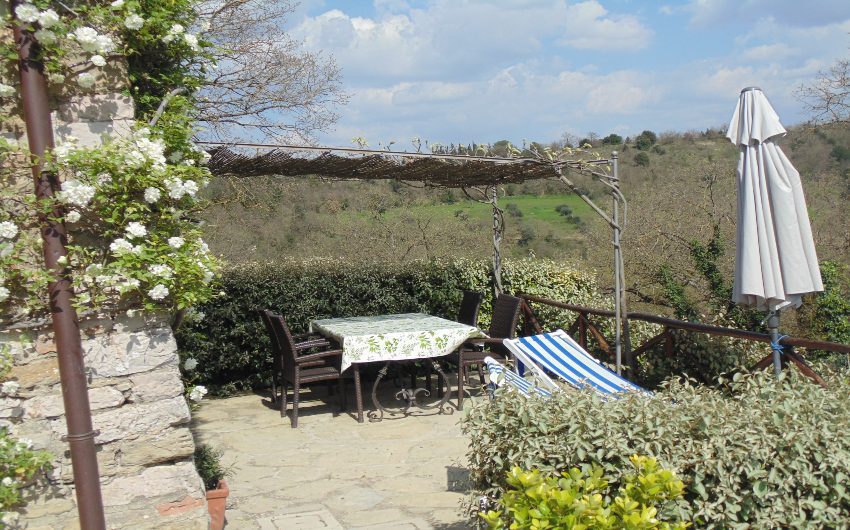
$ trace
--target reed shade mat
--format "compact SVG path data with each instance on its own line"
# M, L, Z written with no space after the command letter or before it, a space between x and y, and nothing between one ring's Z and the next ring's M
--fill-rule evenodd
M325 319L311 321L310 330L336 340L340 345L343 352L341 369L345 370L353 363L380 361L394 361L429 358L447 355L455 350L469 338L485 337L486 335L474 327L449 320L421 313L400 314Z

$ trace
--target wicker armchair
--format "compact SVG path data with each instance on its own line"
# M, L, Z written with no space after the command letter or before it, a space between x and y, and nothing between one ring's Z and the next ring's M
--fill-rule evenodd
M520 298L502 294L494 302L491 324L487 333L490 338L471 339L462 345L457 353L458 375L458 409L463 410L463 383L466 378L467 368L477 364L480 381L484 381L483 365L485 357L489 356L503 363L509 354L508 349L501 344L503 339L515 337L521 302Z
M293 408L291 418L291 427L298 428L298 411L301 385L324 381L339 381L341 408L345 408L345 400L344 377L340 370L342 350L336 349L326 349L331 345L327 340L311 338L305 335L296 336L302 339L307 338L301 342L296 342L285 321L281 316L266 312L263 316L268 318L274 339L272 343L279 347L279 354L275 363L273 379L278 379L280 384L280 409L281 417L286 416L287 404L287 386L291 385L293 389ZM352 368L354 375L355 391L357 404L358 422L363 422L362 398L360 383L359 366L355 364ZM277 403L277 392L273 386L273 401ZM305 353L313 349L321 349L314 353Z
M278 336L273 327L271 319L278 315L268 310L260 310L259 314L267 331L272 347L272 357L273 361L272 374L272 401L274 404L277 400L277 382L282 369L282 347ZM300 345L307 342L311 342L310 347L322 347L326 348L330 347L330 342L320 335L309 333L292 335L292 339ZM326 364L326 360L319 359L310 363L309 366L318 366Z

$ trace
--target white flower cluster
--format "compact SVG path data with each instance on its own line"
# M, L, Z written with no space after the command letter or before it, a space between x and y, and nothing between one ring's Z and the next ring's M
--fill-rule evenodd
M52 155L59 163L66 163L69 159L72 153L73 153L79 148L75 145L78 141L78 138L70 135L63 138L63 143L54 147Z
M11 240L18 234L19 230L17 226L13 222L9 221L0 222L0 239L6 239Z
M149 290L147 294L149 295L151 299L156 300L161 300L169 295L169 289L161 284L156 284L153 288Z
M183 40L190 49L194 51L199 51L200 49L199 41L197 36L193 34L185 32L185 28L180 24L173 24L169 31L162 39L165 44L169 44L182 37Z
M8 527L10 527L18 522L19 516L20 515L16 512L11 511L3 513L2 517L0 517L0 521Z
M84 51L94 54L107 54L116 49L116 46L112 38L106 35L99 34L94 28L84 26L76 29L74 32L67 35L68 38L76 41Z
M143 237L147 235L147 231L146 227L142 224L138 222L130 222L126 228L126 233L129 238L138 238Z
M95 187L75 180L68 180L62 184L62 189L57 195L60 201L64 203L80 207L85 207L90 203L94 196L96 191Z
M169 246L175 249L179 249L180 248L185 244L185 240L183 238L175 236L168 239L168 242Z
M75 223L79 221L81 217L80 211L72 210L66 213L65 217L65 221L69 223Z
M129 144L130 149L124 154L125 161L131 168L138 168L150 162L155 169L164 170L166 161L164 154L165 150L165 144L159 139L150 139L150 130L146 128L142 128L135 132Z
M150 272L156 276L160 277L164 279L169 279L173 276L173 272L172 268L167 265L163 264L155 264L150 267Z
M1 83L0 84L0 97L10 97L16 95L17 91L14 87Z
M0 286L0 302L2 302L6 300L10 296L10 292L9 289L4 286Z
M189 394L189 399L195 402L200 402L203 398L208 392L206 388L202 385L198 385L193 388Z
M190 371L194 370L197 367L198 363L196 359L190 357L190 358L186 359L184 362L183 366L185 370Z
M134 245L130 242L123 238L116 238L110 245L110 251L117 255L121 255L130 252L134 254L140 254L142 250L142 245Z
M194 198L199 188L197 183L192 180L181 181L181 179L174 177L166 180L165 183L168 188L168 196L177 200L182 198L184 195L188 195Z
M0 385L0 393L7 395L16 395L20 387L19 383L16 381L6 381Z
M145 201L151 204L155 203L159 200L161 196L161 192L158 188L152 187L147 187L144 192L144 197Z
M143 18L138 15L134 13L132 13L126 17L124 21L124 26L128 29L133 30L137 30L141 29L145 22Z

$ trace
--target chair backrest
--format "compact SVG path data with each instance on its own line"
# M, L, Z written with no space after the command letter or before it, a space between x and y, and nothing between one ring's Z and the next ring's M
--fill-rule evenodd
M294 377L295 369L295 360L296 352L294 340L287 324L282 316L272 314L270 317L271 326L279 345L279 356L282 365L281 368L285 377Z
M488 334L492 338L510 339L515 337L521 301L520 298L504 294L500 294L496 299L493 305L492 319ZM490 347L493 352L505 355L509 352L503 345L495 344Z
M272 320L276 315L269 310L264 309L259 311L260 316L268 333L272 348L273 365L276 372L281 369L281 348L280 341L273 326Z
M484 297L484 293L471 291L464 291L463 296L457 317L457 322L471 326L477 327L478 316L482 302Z
M515 336L521 302L520 298L504 294L500 294L496 299L493 306L492 318L488 335L493 338L514 338Z

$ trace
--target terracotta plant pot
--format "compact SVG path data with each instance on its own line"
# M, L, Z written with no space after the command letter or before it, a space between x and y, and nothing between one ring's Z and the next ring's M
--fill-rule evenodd
M220 480L217 489L207 491L206 494L210 519L210 530L222 530L225 522L225 511L226 501L229 494L229 489L227 484L224 480Z

